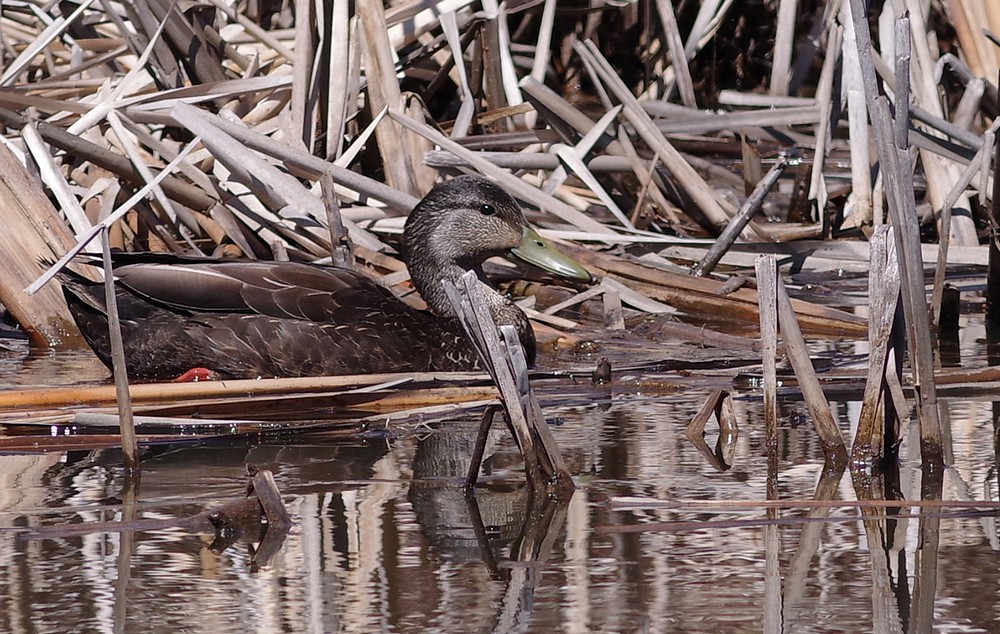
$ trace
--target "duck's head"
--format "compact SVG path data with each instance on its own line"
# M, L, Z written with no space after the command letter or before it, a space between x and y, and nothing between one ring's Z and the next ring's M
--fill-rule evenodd
M480 273L482 263L491 256L512 256L558 276L576 281L589 282L593 276L578 263L560 252L530 227L516 201L498 185L482 177L466 175L437 184L412 211L405 225L404 240L412 278L423 296L434 307L434 302L428 294L435 295L441 280L455 278L469 269Z

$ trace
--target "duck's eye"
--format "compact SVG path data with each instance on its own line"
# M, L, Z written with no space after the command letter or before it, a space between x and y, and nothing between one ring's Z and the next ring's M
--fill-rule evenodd
M479 210L481 214L488 216L494 215L496 211L492 204L484 203L480 206Z

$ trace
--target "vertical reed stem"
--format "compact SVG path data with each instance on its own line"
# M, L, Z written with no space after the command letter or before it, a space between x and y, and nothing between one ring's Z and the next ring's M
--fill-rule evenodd
M107 226L101 229L106 300L113 369L119 415L119 424L126 471L135 475L139 470L138 450L131 401L129 394L129 385L115 291L114 278Z

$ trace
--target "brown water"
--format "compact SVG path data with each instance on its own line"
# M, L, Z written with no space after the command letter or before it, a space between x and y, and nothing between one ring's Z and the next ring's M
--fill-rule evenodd
M579 489L567 505L537 503L532 509L522 488L517 449L504 433L489 449L486 484L469 504L460 485L477 419L451 421L422 436L337 443L280 438L231 440L184 447L158 446L144 454L137 518L182 518L241 496L246 462L273 470L295 522L273 561L256 570L245 542L213 551L211 537L184 528L52 538L26 532L26 528L120 519L121 465L116 451L0 456L0 632L505 632L809 632L1000 632L1000 544L994 516L933 518L861 521L854 506L828 510L828 521L802 524L803 508L771 514L787 521L764 527L765 510L615 509L607 501L619 495L678 500L758 501L766 498L767 476L759 400L753 393L735 401L741 429L731 470L717 472L687 440L683 430L707 395L699 390L664 398L631 397L581 406L545 409ZM944 475L944 498L996 498L991 402L948 400L943 407L951 422L953 462ZM781 499L812 499L822 470L822 458L809 425L794 426L801 403L784 404L778 481ZM33 359L30 373L16 351L3 360L18 372L3 374L8 385L36 381L47 372L70 381L104 376L86 361L44 355ZM906 430L898 485L902 497L919 500L921 471L911 452L914 430ZM858 414L857 403L834 404L845 435ZM836 499L856 499L849 473L832 484ZM963 346L968 356L980 354L974 332ZM478 514L484 525L478 535L473 517ZM622 532L646 524L644 532Z

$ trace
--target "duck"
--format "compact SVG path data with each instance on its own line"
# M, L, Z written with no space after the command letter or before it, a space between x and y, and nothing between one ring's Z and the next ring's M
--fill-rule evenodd
M515 327L530 365L535 363L535 336L526 314L508 297L489 284L482 267L485 260L498 255L520 260L574 283L592 282L591 273L532 230L516 200L495 182L477 175L463 175L439 183L412 209L404 225L403 248L413 286L427 306L427 311L412 307L374 279L356 270L306 262L223 259L167 254L116 252L113 256L114 283L129 379L138 380L174 380L196 369L221 379L291 377L406 372L480 370L480 359L461 326L442 282L456 283L465 272L473 270L480 281L495 323ZM71 314L89 346L105 365L112 368L104 285L65 268L58 276Z

